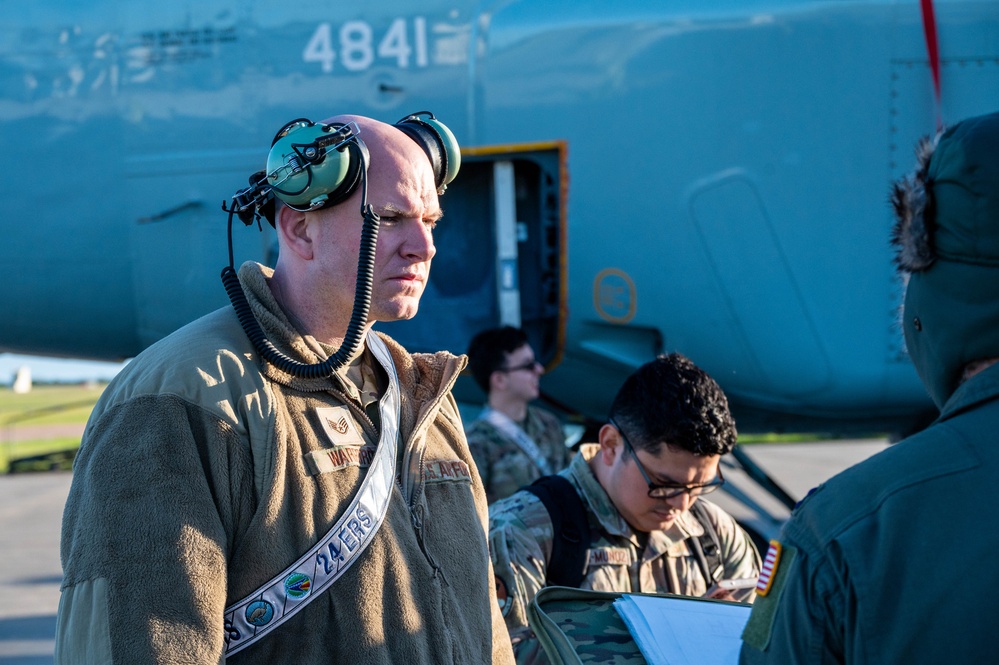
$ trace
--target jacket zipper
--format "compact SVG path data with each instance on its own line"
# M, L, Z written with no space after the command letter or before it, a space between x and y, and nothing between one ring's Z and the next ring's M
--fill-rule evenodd
M407 501L411 514L412 522L420 548L429 564L433 569L435 578L439 577L445 587L449 585L443 571L427 548L424 538L425 518L423 505L417 505L416 498L418 492L414 491ZM458 373L454 373L443 390L439 391L440 396L433 402L413 429L411 435L422 430L432 414L436 417L440 410L440 403L450 391L456 381ZM404 453L399 481L400 486L404 488L408 483L410 473L409 454ZM424 476L424 462L426 451L425 444L419 453L418 466L421 486L425 481ZM406 498L405 489L402 496Z
M433 579L439 579L443 587L450 586L443 571L427 547L424 538L425 520L424 507L415 502L416 492L407 500L404 480L408 481L410 468L407 462L410 456L408 442L404 444L400 473L395 478L401 494L411 514L411 522L421 551L434 572ZM374 439L380 441L380 434L372 421L363 408L341 391L332 387L314 389L301 392L328 392L347 405L350 410L358 416L362 423L373 435ZM432 412L435 416L440 412L439 404L449 392L456 381L458 373L455 373L450 380L438 399L430 405L422 419L416 424L411 434L421 431ZM420 484L424 483L424 462L426 451L425 445L419 455ZM441 608L445 615L445 594L440 594ZM451 645L452 655L457 654L451 637Z
M433 578L439 578L444 586L450 586L441 568L427 548L424 537L424 526L425 518L423 506L415 503L415 494L407 500L404 479L408 480L409 470L406 460L410 455L403 454L401 473L396 476L396 482L411 514L411 521L421 551L434 572ZM375 441L380 441L380 433L364 409L349 396L338 389L330 386L313 389L297 388L302 392L328 392L345 404L362 424ZM414 427L413 432L419 432L429 417L429 413L437 413L439 409L433 409L443 397L433 403L419 423ZM420 482L424 482L422 477L426 446L420 452L419 462ZM450 381L447 387L441 394L446 395L456 381L457 373Z

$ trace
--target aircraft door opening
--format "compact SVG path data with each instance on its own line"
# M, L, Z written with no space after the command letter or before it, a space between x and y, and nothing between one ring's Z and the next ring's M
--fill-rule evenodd
M514 174L513 163L509 161L497 161L493 165L495 224L496 260L499 319L500 324L521 327L520 298L517 261L518 255L518 236L516 214L516 197L514 187Z

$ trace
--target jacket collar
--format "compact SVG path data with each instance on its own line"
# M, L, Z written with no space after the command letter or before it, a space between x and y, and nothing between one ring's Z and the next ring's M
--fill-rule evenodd
M966 410L986 401L990 401L999 397L999 362L980 372L961 384L954 392L943 406L939 420L942 421L953 417Z
M278 350L294 359L307 364L324 362L328 356L323 347L314 337L300 333L291 322L271 292L268 281L273 274L273 269L251 261L241 265L238 275L251 310L265 335ZM432 354L410 354L400 345L383 333L376 333L387 345L397 369L404 401L412 412L410 418L413 425L426 404L437 402L448 392L466 363L465 356L457 356L445 351ZM302 378L294 376L261 359L262 372L269 380L305 392L324 391L341 388L339 377ZM405 422L407 409L404 403L403 416Z

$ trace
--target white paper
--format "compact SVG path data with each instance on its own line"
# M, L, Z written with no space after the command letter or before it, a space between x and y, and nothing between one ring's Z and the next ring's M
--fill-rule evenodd
M738 663L742 632L749 617L751 606L673 597L625 595L614 602L614 606L621 616L649 665L734 665Z

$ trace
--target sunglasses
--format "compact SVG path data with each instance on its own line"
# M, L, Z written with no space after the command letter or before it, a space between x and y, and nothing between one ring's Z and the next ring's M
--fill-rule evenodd
M522 364L506 368L501 368L495 371L507 373L518 371L536 371L539 369L544 368L538 360L532 360Z

